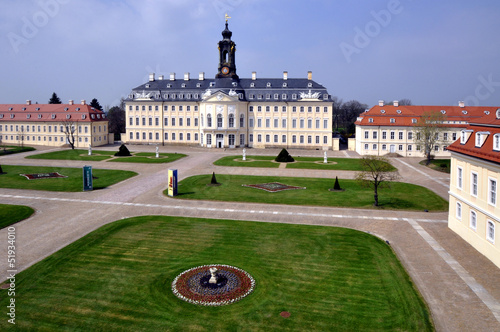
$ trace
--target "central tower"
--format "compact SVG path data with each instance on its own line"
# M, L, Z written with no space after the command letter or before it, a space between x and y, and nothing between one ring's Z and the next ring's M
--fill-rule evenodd
M225 29L222 32L223 40L219 41L218 45L219 53L219 59L218 72L215 78L229 78L238 79L238 75L236 74L235 55L236 47L235 43L231 40L232 32L228 28L228 22L226 17Z

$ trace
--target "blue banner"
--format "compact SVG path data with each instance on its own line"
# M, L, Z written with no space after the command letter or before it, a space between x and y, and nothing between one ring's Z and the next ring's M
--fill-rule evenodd
M84 166L83 169L83 190L85 191L89 191L93 190L93 183L92 170L92 166Z

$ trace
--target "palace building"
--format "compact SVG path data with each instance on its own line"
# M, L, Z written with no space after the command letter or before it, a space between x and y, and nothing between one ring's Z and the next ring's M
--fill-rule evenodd
M500 108L496 112L492 112L479 119L473 121L467 128L462 130L457 141L447 148L451 153L451 166L449 200L449 211L448 226L465 240L500 268L500 238L497 234L500 229L500 200L498 196L500 179Z
M5 145L11 144L16 145L33 145L62 146L69 144L66 132L73 132L75 147L99 146L113 143L113 135L108 132L108 120L102 111L94 109L83 100L77 105L71 99L68 104L32 104L29 99L25 104L0 104L0 142Z
M188 72L179 78L173 73L167 78L150 74L149 81L133 89L125 101L126 113L126 133L122 135L122 142L132 144L169 144L198 146L210 148L227 148L244 147L265 148L272 147L283 148L332 149L332 99L325 87L312 80L312 73L308 72L307 78L289 78L286 70L281 78L258 78L255 71L250 78L238 78L236 64L236 44L231 39L232 34L226 21L225 29L221 32L223 39L218 43L219 55L218 71L215 78L207 78L203 72L193 79Z
M458 106L437 106L399 105L397 100L387 106L382 99L379 104L361 114L356 121L356 151L361 155L384 155L390 153L395 153L407 157L420 157L424 155L417 144L416 126L423 115L437 112L442 114L444 119L436 143L433 148L432 155L439 157L449 157L450 153L447 149L449 145L457 140L462 130L471 123L490 113L495 113L498 107L466 106L463 102L459 102Z

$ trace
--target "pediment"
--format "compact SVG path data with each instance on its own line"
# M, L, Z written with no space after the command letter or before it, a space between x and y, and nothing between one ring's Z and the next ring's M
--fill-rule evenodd
M207 89L203 95L203 102L211 102L215 103L226 102L237 102L238 100L238 96L236 95L232 96L222 91L213 90Z

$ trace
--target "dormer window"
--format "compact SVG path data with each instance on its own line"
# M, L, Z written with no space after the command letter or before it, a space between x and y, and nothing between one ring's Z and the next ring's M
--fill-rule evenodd
M151 86L148 84L147 83L145 87L148 88Z
M250 85L250 87L253 87L251 88L255 87L255 83L252 82Z
M488 132L477 132L475 138L475 147L482 147L486 139L490 133Z
M373 123L373 118L369 118L368 121L369 123Z
M215 86L215 82L210 82L209 86L211 87Z
M91 118L94 119L95 117L95 115L93 114L91 114Z
M485 116L486 115L489 115L491 113L488 111L484 111Z
M308 85L308 88L311 88L313 86L312 83L308 83L307 87Z
M297 99L297 94L292 94L292 99L295 100Z
M401 110L397 110L397 113L400 114L403 112Z
M417 123L417 119L412 119L412 123L415 124Z
M41 119L42 118L42 114L38 114L38 119Z
M78 107L77 106L76 111L80 111L80 108Z
M287 99L287 94L282 94L282 98L283 100Z
M279 99L279 94L274 94L274 99L277 100Z
M3 114L0 114L0 119L1 119L5 116Z
M171 84L167 84L167 88L171 88Z
M267 88L271 87L271 83L269 82L267 82L266 87L269 87Z
M30 119L31 117L31 115L29 114L27 114L27 119Z
M10 118L13 119L15 116L15 114L10 114Z
M395 119L393 118L391 118L390 121L390 123L395 123Z
M56 117L56 114L52 114L51 117L53 119L57 118Z
M232 82L232 86L235 87L237 87L237 82Z
M271 99L271 95L270 94L266 94L266 99Z
M470 135L473 131L471 130L463 130L461 131L460 140L460 144L466 144L467 141Z
M329 96L328 94L324 94L323 97L324 100L328 100Z
M86 115L84 114L82 114L81 117L82 119L86 119Z
M496 110L496 119L500 119L500 108Z
M441 112L443 115L447 113L446 112L445 110L441 110Z
M69 109L70 108L66 107L65 106L64 111L68 111ZM39 108L35 109L38 110L39 110Z
M14 109L11 107L10 106L9 111L12 111Z
M201 83L197 83L196 86L198 88L202 87L201 86Z
M287 83L285 81L282 86L285 87L287 87Z
M464 110L461 112L465 115L469 113L465 110Z
M182 88L185 88L186 86L185 82L184 84L183 82L181 85Z
M67 114L66 117L66 119L70 119L71 118L71 114Z
M383 114L385 114L386 111L383 109L379 111Z
M26 107L24 107L23 106L22 111L25 111L26 109Z

